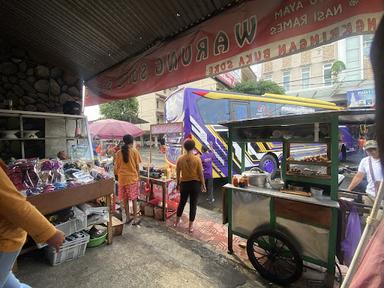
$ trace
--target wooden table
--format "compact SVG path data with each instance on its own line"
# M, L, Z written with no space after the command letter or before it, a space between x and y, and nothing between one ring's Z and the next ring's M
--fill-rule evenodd
M144 176L140 176L140 180L143 181L149 181L151 194L153 193L153 185L158 185L162 187L162 220L165 221L166 221L167 215L166 216L167 207L166 209L167 195L167 191L168 187L167 186L169 182L174 181L176 180L172 179L158 179Z
M105 180L101 180L75 187L59 190L49 193L42 194L35 196L27 197L27 200L37 208L44 216L55 212L91 201L101 197L106 197L107 204L109 212L109 219L107 227L108 233L108 244L112 244L113 233L112 230L112 205L111 196L114 191L114 179L109 179Z

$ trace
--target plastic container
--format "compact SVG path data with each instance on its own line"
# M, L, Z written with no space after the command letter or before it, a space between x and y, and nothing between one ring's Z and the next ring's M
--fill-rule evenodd
M86 203L85 204L79 205L79 207L87 216L93 214L106 214L110 211L108 211L108 207L104 206L98 207L94 207Z
M51 265L55 266L84 256L87 246L87 244L90 238L89 234L82 232L78 232L66 238L58 253L54 248L50 247L45 247L45 254Z
M313 197L317 198L321 198L323 196L323 192L324 190L320 188L315 187L311 187L310 190L311 193Z
M86 203L78 206L85 213L87 217L87 221L86 225L88 226L98 224L104 223L109 221L109 214L108 207L104 206L96 207L94 207Z
M179 203L175 201L169 200L167 202L167 206L168 210L174 211L177 210Z
M105 233L99 237L88 240L90 241L87 243L87 247L90 248L97 247L101 245L106 241L107 237L107 235L109 234Z
M74 217L67 221L54 226L59 230L61 231L66 235L64 236L68 236L74 233L84 230L87 226L87 217L85 213L77 207L73 207ZM48 245L44 244L37 244L37 247L40 249Z
M74 218L69 220L69 221L59 224L55 226L58 230L60 230L67 236L85 229L87 226L87 217L85 213L77 207L73 207L74 214Z

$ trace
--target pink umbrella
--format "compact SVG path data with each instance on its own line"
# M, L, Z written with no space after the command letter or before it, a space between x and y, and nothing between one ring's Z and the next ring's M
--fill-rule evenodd
M133 124L128 122L111 119L105 119L99 120L94 122L89 125L90 132L93 137L97 137L100 139L122 139L124 135L129 134L133 136L133 137L137 137L143 135L144 131L137 127Z

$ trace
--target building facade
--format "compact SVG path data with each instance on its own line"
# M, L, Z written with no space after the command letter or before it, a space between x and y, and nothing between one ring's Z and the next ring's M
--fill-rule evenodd
M373 74L369 58L370 47L373 39L373 35L363 35L347 38L339 41L297 54L256 65L252 67L258 77L265 80L271 80L283 86L287 95L293 95L330 101L343 105L348 105L348 95L356 91L364 91L369 94L374 91ZM345 64L346 69L337 74L332 68L334 63L340 61Z

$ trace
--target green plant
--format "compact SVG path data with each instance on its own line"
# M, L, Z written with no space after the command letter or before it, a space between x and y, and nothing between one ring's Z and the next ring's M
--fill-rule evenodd
M245 81L237 84L234 88L230 89L230 91L238 92L247 94L262 95L266 93L279 94L284 94L285 92L283 88L276 83L272 81L266 80L262 80L256 81L248 80L250 81Z
M138 102L136 98L131 98L129 99L115 101L108 103L107 103L100 105L100 112L104 117L105 118L126 121L133 122L138 116L138 110L139 106Z
M332 75L336 78L338 77L339 73L346 69L346 66L343 61L339 60L338 60L334 62L331 67L331 71Z

